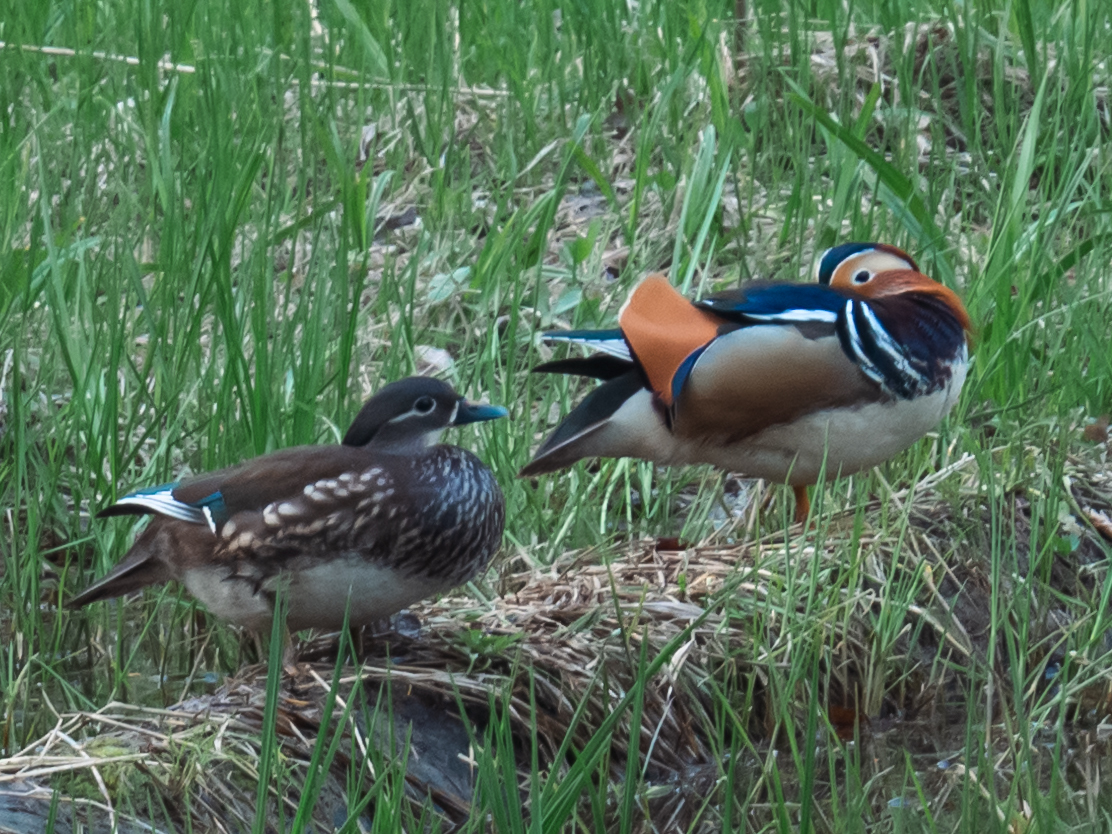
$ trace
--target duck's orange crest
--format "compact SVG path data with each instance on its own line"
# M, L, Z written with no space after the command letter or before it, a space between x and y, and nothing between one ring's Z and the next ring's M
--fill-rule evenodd
M972 331L972 323L963 303L956 293L944 285L917 271L904 269L889 271L878 275L871 283L857 290L866 297L879 298L910 292L936 296L948 305L967 333Z
M663 275L655 274L647 277L634 289L619 315L619 324L636 358L644 369L653 390L665 404L670 406L673 401L672 382L676 372L687 357L716 338L719 326L726 320L698 308L673 288Z

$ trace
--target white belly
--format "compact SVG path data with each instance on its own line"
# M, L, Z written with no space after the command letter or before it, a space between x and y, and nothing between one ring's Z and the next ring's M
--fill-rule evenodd
M905 450L937 425L950 408L945 390L911 401L902 400L881 404L869 404L859 408L816 412L790 424L772 427L738 445L710 450L704 447L685 450L693 458L711 462L726 470L794 485L816 484L824 470L827 480L876 466Z
M253 583L240 579L229 579L229 567L221 565L190 569L184 572L180 579L190 593L217 617L262 633L269 631L273 613L271 602L265 594L255 592Z
M620 407L603 429L584 442L584 456L632 456L672 465L708 463L747 476L796 485L815 484L824 468L827 479L868 469L900 453L937 426L954 405L964 382L967 370L964 363L954 363L950 384L937 392L912 399L815 412L785 424L773 426L733 444L679 439L666 428L647 391L638 392Z
M222 566L190 570L182 578L187 590L216 616L257 632L265 632L270 629L273 617L273 600L279 580L287 583L288 626L292 632L308 628L337 629L342 627L346 608L350 626L367 625L392 615L404 608L445 589L429 578L406 576L383 565L373 565L361 559L335 559L315 565L300 564L296 572L282 574L280 579L271 579L259 590L252 578L229 578L228 567Z
M313 627L328 629L341 628L344 622L345 606L349 606L348 621L353 626L367 625L392 615L404 608L447 588L428 576L407 576L386 566L369 564L363 559L348 561L335 561L306 569L299 570L289 587L289 626L292 631Z

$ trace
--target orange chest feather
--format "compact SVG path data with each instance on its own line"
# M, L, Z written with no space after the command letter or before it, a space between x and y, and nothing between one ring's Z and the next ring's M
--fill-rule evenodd
M648 276L634 290L619 316L620 327L634 355L644 370L652 389L666 406L673 405L672 383L677 370L690 355L716 338L725 319L696 307L672 287L663 275Z

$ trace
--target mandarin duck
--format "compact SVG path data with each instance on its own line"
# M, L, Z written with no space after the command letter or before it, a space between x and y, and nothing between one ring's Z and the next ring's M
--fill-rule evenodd
M386 385L364 405L339 445L293 447L184 481L129 493L98 516L154 515L119 565L66 604L74 608L175 579L218 617L259 633L271 627L278 583L285 583L288 630L341 628L347 610L351 627L368 625L422 599L465 583L485 568L501 543L505 516L504 497L491 471L470 451L437 442L444 428L507 416L505 408L467 402L445 382L417 376Z
M691 302L675 291L661 274L648 276L636 287L619 314L618 330L545 333L546 340L578 343L602 351L591 356L544 363L533 370L593 377L603 380L554 430L519 476L529 477L565 468L585 457L634 457L665 464L710 463L725 470L792 485L796 498L796 522L809 517L808 484L870 468L902 451L936 426L955 404L967 373L970 320L957 294L921 273L912 257L889 244L848 243L825 251L817 267L818 284L756 282Z

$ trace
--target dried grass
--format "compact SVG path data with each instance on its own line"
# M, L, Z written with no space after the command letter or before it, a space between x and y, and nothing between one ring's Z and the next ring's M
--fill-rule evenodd
M643 642L651 658L682 634L683 645L646 690L637 738L654 819L691 820L721 776L721 722L714 692L728 678L755 694L742 720L755 754L784 742L773 734L784 711L805 713L808 698L821 697L834 726L847 721L875 741L893 731L908 743L910 727L945 719L947 693L968 684L966 675L990 656L988 616L992 586L984 536L994 523L1011 525L1010 540L1029 542L1029 507L1022 488L1009 491L1003 502L1007 517L994 520L975 461L965 456L919 484L864 508L857 526L857 584L847 584L846 559L855 514L836 514L816 532L772 535L746 544L667 550L668 542L638 541L603 561L596 552L569 554L555 565L518 568L500 577L501 595L484 604L459 595L422 607L420 635L374 641L361 667L343 670L337 716L350 697L358 703L340 731L350 738L333 770L373 751L390 760L389 727L367 727L361 705L391 696L395 739L410 733L406 778L416 806L430 798L447 821L461 822L469 813L471 774L458 768L475 754L459 724L460 707L480 740L496 703L512 726L523 781L528 785L530 739L536 734L542 771L557 771L568 764L555 759L571 726L579 750L632 687ZM214 831L242 830L250 819L265 691L265 666L245 667L210 696L193 698L167 710L111 703L97 711L62 715L47 735L0 763L0 787L54 784L67 775L72 807L112 815L140 774L169 808ZM1103 464L1107 451L1070 461L1064 481L1072 511L1058 521L1077 538L1073 551L1056 555L1048 575L1054 598L1033 599L1031 651L1051 659L1086 620L1106 573L1110 545L1091 518L1112 509L1112 476ZM296 675L285 679L277 725L290 789L283 801L292 810L315 743L333 669L334 636L303 643ZM825 647L821 692L781 692L768 685L799 617L815 615L791 589L830 585L838 612L814 619ZM1100 733L1112 702L1112 672L1103 665L1077 687L1071 719L1082 731ZM888 590L920 577L890 657L876 657L876 612L890 603ZM615 786L624 778L631 732L627 721L614 732L609 761ZM345 808L339 773L322 796L319 815ZM1008 691L1006 670L997 669L996 707L1026 694ZM1029 585L1017 577L1002 584L997 593L1029 594ZM443 767L427 764L445 746L453 746ZM904 514L907 524L892 525L891 513ZM1032 554L1019 553L1018 565L1031 564ZM1037 470L1042 453L1030 449Z

